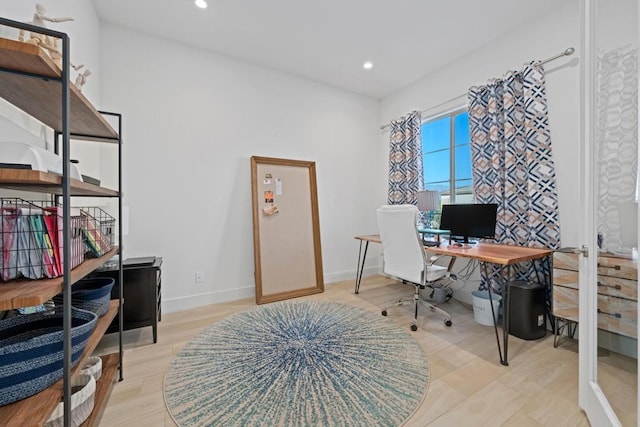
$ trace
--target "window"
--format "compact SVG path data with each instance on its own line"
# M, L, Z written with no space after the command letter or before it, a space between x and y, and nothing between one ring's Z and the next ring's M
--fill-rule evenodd
M440 191L442 204L457 203L473 203L473 196L471 158L468 119L468 111L457 110L425 121L422 125L423 162L425 189Z

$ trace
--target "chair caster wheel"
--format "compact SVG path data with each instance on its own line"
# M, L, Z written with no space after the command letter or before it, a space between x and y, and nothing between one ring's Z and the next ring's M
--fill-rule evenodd
M448 327L452 326L452 321L450 319L446 319L444 322L444 324Z
M381 312L382 316L387 316L387 310L384 310Z
M417 332L418 327L417 329L417 325L413 324L412 326L411 324L411 330L415 332L416 330Z

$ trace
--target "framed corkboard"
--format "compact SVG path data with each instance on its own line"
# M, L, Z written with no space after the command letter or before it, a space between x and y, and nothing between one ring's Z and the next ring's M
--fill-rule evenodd
M324 288L319 223L315 162L252 156L251 161L252 191L256 301L260 304L323 292Z

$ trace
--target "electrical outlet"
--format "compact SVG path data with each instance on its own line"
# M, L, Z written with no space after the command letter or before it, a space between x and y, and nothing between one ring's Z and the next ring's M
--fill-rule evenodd
M200 283L204 282L205 276L203 271L196 271L195 274L195 283Z

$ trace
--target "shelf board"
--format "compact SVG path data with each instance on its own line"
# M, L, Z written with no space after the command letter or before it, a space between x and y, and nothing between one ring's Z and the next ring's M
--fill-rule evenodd
M8 405L0 406L0 425L44 425L56 406L61 401L63 394L63 380L61 379L52 386L34 395ZM88 341L84 351L72 373L72 378L77 374L97 345L117 313L118 309L118 300L111 300L108 312L103 316L98 319L96 326L91 336ZM113 377L104 376L99 382L106 381L113 381ZM116 366L118 356L116 353Z
M52 279L36 280L18 280L4 283L0 283L0 311L40 305L63 291L63 276ZM119 253L119 247L115 247L110 251L101 257L88 259L71 271L71 281L74 283L84 277L103 264L113 256Z
M61 71L45 51L37 46L33 44L26 43L4 38L0 38L0 67L3 68L56 78L60 77Z
M9 102L53 129L62 132L62 97L61 82L52 79L60 79L62 74L58 67L40 47L27 43L4 38L0 38L0 69L10 71L0 72L0 96ZM69 130L72 135L80 139L110 142L118 142L118 134L109 123L74 85L70 83L69 116ZM28 76L20 73L27 73L36 74L43 77Z
M62 176L57 174L35 170L0 168L0 186L3 188L48 193L62 195ZM72 196L94 196L99 197L103 196L114 197L118 197L118 191L98 186L75 179L70 179L71 193Z

